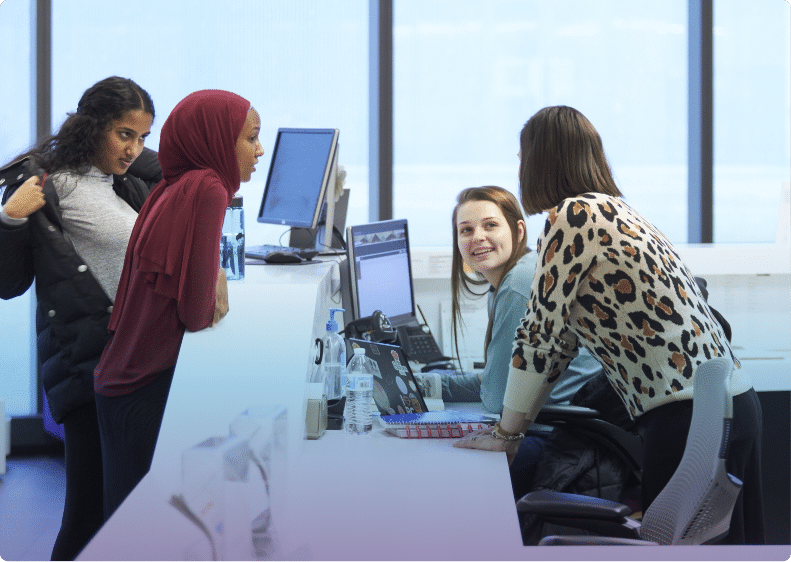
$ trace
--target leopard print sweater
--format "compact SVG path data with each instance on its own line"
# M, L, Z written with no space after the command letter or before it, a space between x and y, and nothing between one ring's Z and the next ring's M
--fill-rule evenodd
M564 200L550 212L539 240L538 262L525 317L517 330L504 404L532 419L580 345L584 345L601 363L610 381L633 418L669 401L691 399L695 367L713 357L728 356L739 366L721 327L712 314L696 283L669 241L647 221L619 198L595 193L589 193ZM747 373L734 368L730 391L736 396L752 387Z

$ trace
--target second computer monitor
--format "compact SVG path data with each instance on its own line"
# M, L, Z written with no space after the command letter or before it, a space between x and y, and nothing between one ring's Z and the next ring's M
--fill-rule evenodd
M371 316L375 310L381 310L389 319L394 328L410 322L414 322L415 314L407 223L406 219L399 219L347 227L347 252L350 280L349 295L352 307L352 320Z
M334 193L339 129L279 128L277 134L263 197L258 217L258 222L305 228L316 228L319 222L326 192Z

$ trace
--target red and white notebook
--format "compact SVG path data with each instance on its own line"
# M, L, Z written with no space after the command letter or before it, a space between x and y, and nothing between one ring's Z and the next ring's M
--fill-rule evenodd
M379 416L380 423L387 432L403 438L457 438L478 430L491 428L497 422L496 418L479 414L448 410L418 413Z

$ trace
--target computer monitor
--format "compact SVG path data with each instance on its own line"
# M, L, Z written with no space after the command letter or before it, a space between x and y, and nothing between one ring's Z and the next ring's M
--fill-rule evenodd
M338 129L286 128L279 128L277 134L263 196L257 220L262 223L276 224L302 228L317 228L322 216L322 210L326 199L327 204L326 217L327 243L331 244L332 224L334 213L334 197L326 197L327 192L334 193L337 169Z
M341 284L341 292L345 310L344 320L347 325L353 321L372 316L374 311L379 310L385 314L398 335L396 340L411 361L427 364L446 359L427 325L418 321L416 314L407 221L403 218L350 227L347 230L347 258L343 263L341 270L346 282Z
M349 271L349 287L347 308L351 307L351 315L344 315L347 322L370 316L376 310L381 310L389 319L394 328L416 322L407 219L397 219L356 226L349 226L347 230L347 260Z

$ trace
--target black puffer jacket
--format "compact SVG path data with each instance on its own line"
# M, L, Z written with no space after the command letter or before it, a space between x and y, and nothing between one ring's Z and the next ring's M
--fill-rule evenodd
M7 300L23 294L35 279L38 309L36 318L37 348L44 387L53 419L59 424L71 410L94 399L93 372L109 337L107 327L112 307L112 302L88 269L70 241L65 237L59 201L52 182L48 179L44 184L45 206L30 216L26 224L15 229L0 225L0 298ZM114 177L114 191L138 212L150 190L162 178L156 152L145 149L126 175Z
M597 497L618 502L625 502L627 492L634 492L634 487L638 482L637 477L615 452L571 427L554 427L546 441L545 448L537 465L532 485L532 491L551 490ZM632 429L633 424L622 402L603 371L584 385L571 400L572 405L596 409L602 414L599 418L627 431ZM523 541L526 546L537 545L540 539L549 534L578 534L578 531L545 522L535 515L519 514Z

